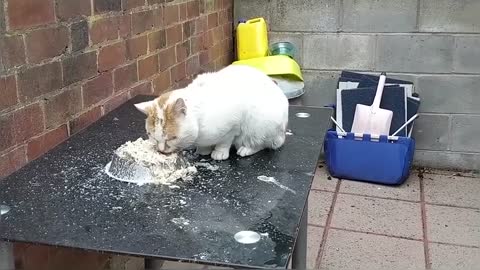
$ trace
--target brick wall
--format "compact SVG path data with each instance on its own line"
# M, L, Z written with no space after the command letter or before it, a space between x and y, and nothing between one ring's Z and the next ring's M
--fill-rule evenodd
M271 41L291 41L300 51L297 59L303 69L308 91L303 102L307 105L324 105L334 102L336 82L341 70L345 69L364 72L376 72L385 71L392 76L413 80L423 100L421 107L421 116L416 123L414 135L417 141L416 161L418 165L446 168L456 168L480 170L480 95L480 17L477 13L480 9L480 1L467 0L266 0L236 0L234 4L235 21L241 17L264 16L269 24Z
M232 56L232 0L20 0L0 0L0 178L13 172L96 120L130 98L140 93L157 94L185 85L199 72L217 69L230 63Z
M0 0L0 179L10 174L36 158L137 94L158 94L187 84L200 72L218 69L230 63L232 58L232 0L19 0ZM143 260L66 249L17 244L15 248L16 269L143 269Z

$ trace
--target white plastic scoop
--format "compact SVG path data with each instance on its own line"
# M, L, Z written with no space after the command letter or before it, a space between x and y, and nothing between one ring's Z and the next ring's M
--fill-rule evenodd
M386 78L386 74L382 73L380 77L379 82L373 104L369 106L361 104L357 104L352 127L351 132L356 133L372 134L381 135L389 135L390 128L393 115L393 111L382 109L378 106L380 106L382 96Z

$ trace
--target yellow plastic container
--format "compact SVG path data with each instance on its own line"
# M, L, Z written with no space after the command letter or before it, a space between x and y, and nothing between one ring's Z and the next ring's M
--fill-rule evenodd
M304 80L302 74L301 69L297 62L293 59L288 56L284 55L275 55L273 56L262 57L236 61L231 64L234 65L245 65L253 67L258 69L262 71L268 75L281 75L285 77L293 80L302 81Z
M263 57L268 55L268 41L267 26L265 20L262 18L255 18L244 22L240 22L237 28L236 34L237 52L237 60L244 60L254 58Z

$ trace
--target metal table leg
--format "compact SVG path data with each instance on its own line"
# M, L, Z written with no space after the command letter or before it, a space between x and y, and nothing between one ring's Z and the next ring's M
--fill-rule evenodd
M9 242L4 242L0 241L0 270L15 270L14 263L13 244Z
M292 259L292 269L307 269L307 235L308 213L308 201L307 201L300 224L299 230L294 249Z

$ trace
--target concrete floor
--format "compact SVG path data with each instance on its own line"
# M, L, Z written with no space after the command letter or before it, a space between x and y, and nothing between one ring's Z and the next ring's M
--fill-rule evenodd
M406 183L399 187L390 187L337 179L329 176L321 164L316 174L309 199L308 269L403 269L480 269L480 177L473 175L465 175L451 172L437 171L413 171ZM165 262L163 269L220 269L196 265Z

